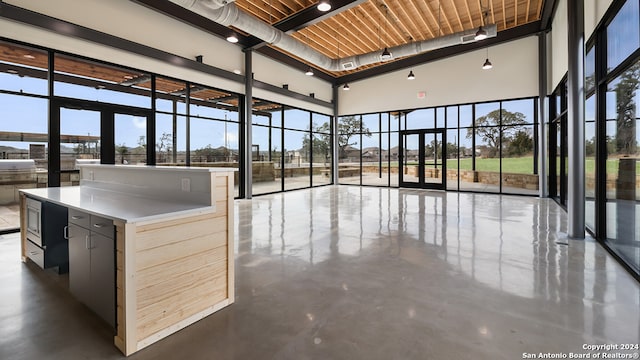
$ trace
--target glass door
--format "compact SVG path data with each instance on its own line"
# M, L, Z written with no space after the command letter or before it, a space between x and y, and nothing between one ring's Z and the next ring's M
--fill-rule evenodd
M444 156L445 147L444 146L445 143L444 138L445 134L444 130L435 129L433 130L426 130L422 135L424 139L424 156L422 159L424 166L423 175L424 173L424 188L441 189L445 189L446 177L446 159Z
M114 164L155 164L155 144L153 120L153 115L149 110L113 105L70 100L54 100L55 109L52 114L49 142L50 153L48 163L48 186L54 187L79 185L80 177L78 165L91 163Z
M402 169L399 174L400 178L400 187L408 187L445 190L446 186L446 157L445 146L446 142L445 133L445 129L429 129L427 130L414 130L401 132L400 137L400 160Z
M79 164L94 163L100 163L101 143L101 111L61 107L59 110L60 119L59 170L59 186L72 186L79 185Z

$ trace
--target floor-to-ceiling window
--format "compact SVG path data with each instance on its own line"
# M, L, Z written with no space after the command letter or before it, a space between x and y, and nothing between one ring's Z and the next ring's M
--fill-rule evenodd
M355 184L385 186L399 186L400 174L405 187L421 183L426 187L434 188L433 183L443 184L447 190L454 190L531 195L538 195L537 144L537 115L536 110L537 98L519 99L382 113L344 116L339 119L339 183L344 184ZM440 144L441 138L446 139L446 144ZM399 168L400 158L403 164Z
M640 275L640 164L639 160L640 121L640 0L613 1L602 23L596 30L588 43L585 61L585 189L585 222L587 229L636 274Z
M257 195L306 188L313 186L326 185L331 183L331 117L327 115L285 106L272 102L254 99L252 115L252 194Z
M20 167L22 171L2 171L0 189L0 230L19 227L17 208L17 188L79 185L78 165L85 163L185 165L200 159L200 166L222 166L239 167L239 96L212 88L160 76L114 64L2 40L0 44L0 144L1 168Z

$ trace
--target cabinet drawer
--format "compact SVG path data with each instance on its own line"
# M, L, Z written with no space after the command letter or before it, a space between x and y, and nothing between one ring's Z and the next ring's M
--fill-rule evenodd
M112 239L114 238L114 230L113 221L109 219L93 215L91 215L90 220L90 224L89 229L94 232L102 235Z
M27 256L40 267L44 269L44 250L36 245L29 241L27 241L27 249L26 247Z
M72 223L85 228L89 228L90 226L90 215L87 213L77 210L69 208L68 213L68 219L69 223Z

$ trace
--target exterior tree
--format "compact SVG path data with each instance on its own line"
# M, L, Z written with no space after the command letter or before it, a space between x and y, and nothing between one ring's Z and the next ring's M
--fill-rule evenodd
M635 154L637 149L636 132L636 118L637 106L634 99L640 86L640 62L637 63L622 74L621 79L615 86L614 90L616 95L616 111L617 115L616 122L617 127L616 136L616 149L617 153L626 155Z
M498 150L500 145L500 141L510 141L517 132L523 130L523 126L526 122L526 116L519 112L513 112L497 109L484 116L477 118L475 124L475 134L479 136L487 145L487 157L494 157L498 154ZM474 128L468 128L466 137L471 139L474 135Z
M529 130L519 130L508 143L506 147L507 154L511 156L521 156L529 154L533 152L533 140Z
M125 144L121 144L116 146L116 151L120 156L120 162L121 164L125 164L126 163L126 159L125 158L129 153L129 149Z
M354 135L362 133L362 136L371 137L371 133L368 127L365 127L359 117L351 116L341 117L338 122L338 152L339 158L346 158L346 151L348 147L357 144L356 142L349 142ZM323 123L322 125L316 128L316 131L322 133L330 133L330 128L329 123ZM330 150L330 137L328 136L321 136L326 145Z
M173 141L171 133L163 132L156 142L156 154L161 156L161 161L166 161L165 155L166 153L166 158L170 158L171 153L173 148L172 145Z

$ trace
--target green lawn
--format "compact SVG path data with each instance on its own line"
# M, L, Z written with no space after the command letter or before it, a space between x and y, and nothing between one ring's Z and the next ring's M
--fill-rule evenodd
M502 171L506 173L516 173L533 174L533 156L527 156L525 157L502 158ZM498 172L500 169L500 158L476 158L476 170L481 171L491 171ZM606 165L607 174L614 175L618 173L618 159L608 159ZM585 160L585 170L586 174L591 174L595 173L595 160L592 156ZM464 158L459 160L460 164L460 170L472 170L472 158ZM447 169L456 169L458 165L458 159L447 159ZM636 163L636 173L640 176L640 161ZM391 167L398 167L397 162L392 162ZM409 165L417 165L417 162L410 162ZM383 162L383 167L387 166L387 162Z

